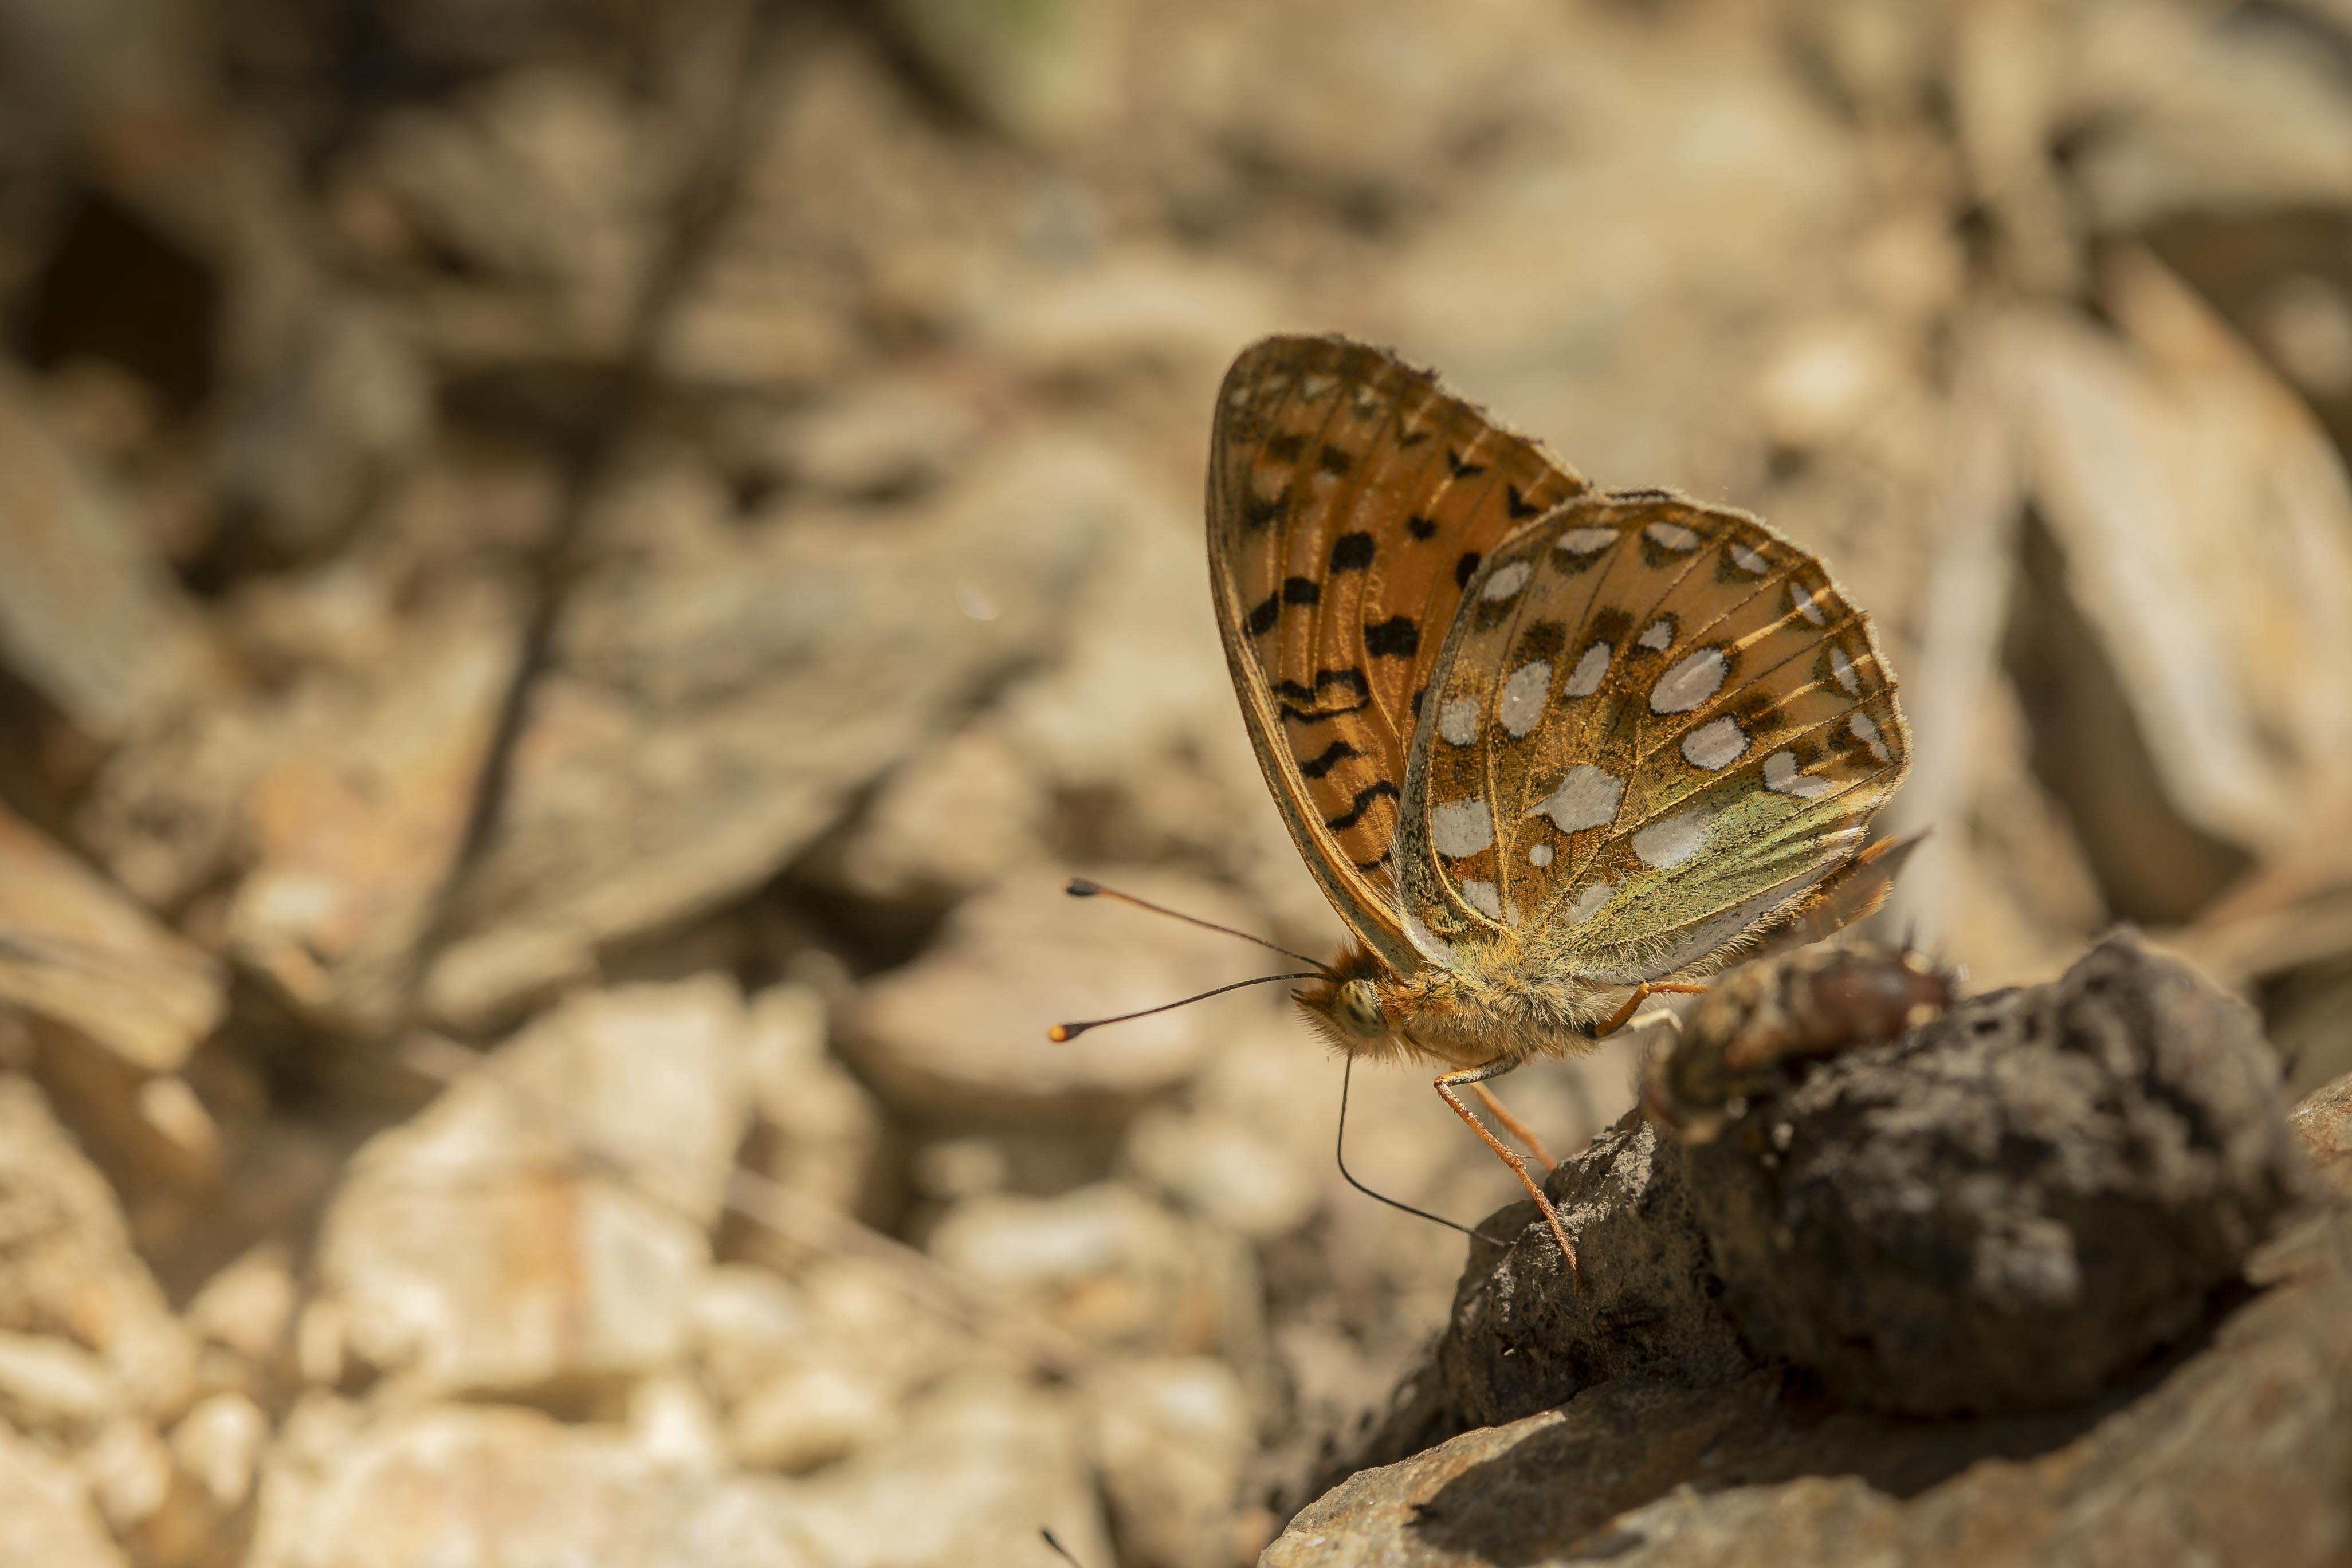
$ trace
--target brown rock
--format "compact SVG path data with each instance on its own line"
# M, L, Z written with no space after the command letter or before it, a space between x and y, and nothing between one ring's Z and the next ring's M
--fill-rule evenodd
M961 904L929 954L869 985L845 1024L845 1047L870 1081L900 1104L958 1119L1013 1113L1091 1118L1121 1113L1196 1074L1246 999L1219 998L1053 1042L1045 1032L1054 1022L1118 1016L1181 998L1221 983L1293 967L1236 940L1101 899L1068 898L1059 880L1041 872ZM1104 873L1105 884L1203 919L1253 930L1252 912L1213 884L1161 873Z
M225 673L196 612L117 494L83 465L49 428L29 388L13 372L0 373L0 659L89 737L115 740L176 703L215 694Z
M786 1568L827 1562L799 1526L794 1500L772 1483L725 1478L655 1464L629 1442L608 1432L567 1427L534 1411L442 1406L424 1409L357 1434L322 1457L314 1469L284 1460L271 1478L278 1489L248 1562L252 1568L377 1568L442 1560L505 1563L579 1561L627 1568Z
M330 1382L344 1375L343 1355L380 1372L399 1372L411 1388L524 1390L560 1381L622 1377L670 1364L685 1347L687 1305L709 1258L709 1236L748 1114L742 1064L743 1009L731 981L708 978L582 996L497 1051L417 1118L376 1138L359 1153L321 1227L318 1290L304 1321L306 1372Z
M123 1568L124 1559L108 1534L74 1472L31 1441L0 1425L0 1562L53 1568Z
M2352 1310L2352 1211L2329 1210L2263 1248L2248 1266L2261 1290L2192 1352L2142 1375L2127 1388L2065 1412L1927 1422L1830 1407L1769 1372L1708 1391L1624 1379L1592 1388L1560 1408L1462 1437L1406 1462L1360 1475L1302 1512L1260 1559L1263 1568L1436 1567L1504 1562L1537 1568L1604 1557L1616 1564L1871 1563L2235 1562L2335 1564L2352 1552L2352 1512L2340 1481L2352 1450L2352 1361L2340 1326Z
M2341 1196L2352 1197L2352 1075L2346 1075L2314 1092L2298 1104L2288 1119L2289 1126L2301 1142L2321 1185Z
M568 601L552 669L538 688L500 826L457 904L455 938L427 981L433 1008L454 1019L489 1018L550 980L588 970L599 943L650 930L756 886L837 821L858 789L919 748L955 707L1005 669L1057 643L1077 572L1098 541L1126 525L1138 483L1126 466L1092 445L1033 438L1004 441L955 483L883 528L861 509L812 513L648 562L635 555L585 581Z
M0 1074L0 1253L9 1263L0 1273L0 1329L27 1336L48 1336L88 1354L104 1373L112 1408L166 1417L188 1397L192 1348L144 1264L131 1249L123 1217L111 1191L50 1113L38 1091L21 1076Z

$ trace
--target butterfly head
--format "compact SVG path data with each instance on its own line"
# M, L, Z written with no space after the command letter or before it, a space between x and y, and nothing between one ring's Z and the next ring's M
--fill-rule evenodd
M1325 975L1295 991L1293 996L1312 1022L1331 1042L1350 1055L1374 1051L1393 1038L1397 1018L1393 980L1381 963L1361 947L1350 947L1326 967Z

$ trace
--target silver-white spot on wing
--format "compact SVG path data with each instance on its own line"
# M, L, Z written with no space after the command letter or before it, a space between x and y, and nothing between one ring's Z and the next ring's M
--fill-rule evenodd
M1663 652L1671 646L1675 636L1675 622L1671 615L1659 618L1645 628L1636 642L1639 646Z
M1469 745L1476 738L1479 723L1479 704L1475 696L1465 695L1449 698L1441 705L1438 715L1438 735L1447 743L1458 747Z
M1885 743L1877 727L1868 715L1856 710L1849 718L1849 728L1852 734L1865 745L1875 759L1883 764L1891 761L1891 752Z
M1424 958L1442 967L1451 967L1456 963L1456 954L1451 945L1434 936L1416 915L1407 908L1402 915L1402 927L1408 941Z
M1692 653L1670 667L1654 685L1649 705L1654 712L1661 715L1691 711L1713 697L1722 685L1727 674L1727 661L1720 649L1707 648Z
M1603 879L1589 885L1568 905L1565 913L1570 925L1580 925L1591 918L1607 901L1613 890L1613 883Z
M1645 535L1663 549L1678 552L1686 552L1696 549L1702 541L1700 535L1686 527L1664 521L1649 524L1644 530Z
M1570 673L1563 686L1563 694L1571 697L1588 696L1597 691L1606 675L1612 656L1610 645L1604 641L1595 643L1587 649Z
M1761 553L1744 544L1735 541L1728 546L1728 553L1735 565L1740 570L1752 575L1762 575L1769 570L1769 561Z
M1842 648L1833 645L1830 651L1830 661L1833 677L1841 687L1850 695L1859 695L1862 685L1855 666Z
M1696 767L1710 770L1724 768L1743 755L1748 747L1748 737L1732 718L1724 716L1699 727L1685 737L1680 748L1686 760Z
M1624 781L1590 764L1580 763L1571 767L1553 791L1529 810L1529 814L1547 814L1560 831L1570 833L1608 824L1613 818L1624 789Z
M1521 738L1530 732L1540 719L1549 691L1552 667L1548 661L1535 660L1518 668L1504 683L1496 715L1504 729L1513 738Z
M1300 394L1303 401L1310 402L1319 401L1336 383L1337 378L1318 372L1307 372L1300 379Z
M1493 825L1488 805L1484 800L1465 800L1436 805L1429 812L1430 841L1440 853L1452 858L1462 858L1477 853L1493 841Z
M1695 807L1650 823L1633 834L1630 843L1638 860L1655 869L1667 869L1691 859L1704 844L1713 812L1704 807Z
M1528 848L1528 858L1530 864L1539 869L1549 866L1555 857L1555 851L1549 843L1538 841Z
M1620 537L1618 531L1612 528L1589 526L1565 530L1557 540L1554 548L1559 551L1580 557L1594 555L1614 544Z
M1787 749L1769 755L1763 763L1762 775L1767 789L1801 799L1812 799L1827 792L1833 787L1831 780L1801 772L1796 756Z
M1801 583L1792 580L1789 583L1791 604L1794 610L1811 624L1818 625L1826 624L1826 612Z
M1490 919L1500 921L1504 918L1502 903L1498 888L1494 883L1479 880L1465 880L1459 883L1459 889L1465 901Z
M1522 591L1532 573L1532 566L1524 560L1510 562L1497 568L1486 580L1480 591L1481 600L1492 602L1508 600Z

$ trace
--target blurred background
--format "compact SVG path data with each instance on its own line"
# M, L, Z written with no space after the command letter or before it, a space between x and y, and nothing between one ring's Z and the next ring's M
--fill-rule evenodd
M1051 1046L1044 1029L1266 971L1246 945L1058 892L1074 871L1318 952L1338 932L1286 840L1244 737L1204 592L1199 497L1213 387L1235 351L1265 331L1342 329L1397 346L1607 486L1670 486L1752 509L1825 558L1883 631L1916 732L1916 767L1884 826L1934 831L1886 917L1987 988L2051 977L2111 922L2134 921L2257 1002L2299 1090L2352 1068L2352 10L2343 0L0 0L0 1560L165 1568L467 1563L1046 1564L1045 1525L1089 1568L1244 1563L1444 1322L1463 1239L1347 1192L1330 1158L1340 1074L1269 988ZM1356 1075L1351 1163L1383 1191L1469 1222L1515 1190L1412 1071ZM1559 1148L1574 1148L1632 1104L1630 1042L1511 1079L1506 1097Z

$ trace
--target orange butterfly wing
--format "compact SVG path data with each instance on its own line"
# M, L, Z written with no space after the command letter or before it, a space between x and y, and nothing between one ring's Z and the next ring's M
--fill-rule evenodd
M1513 532L1586 489L1586 482L1542 449L1445 389L1433 372L1410 367L1388 352L1336 338L1274 337L1249 348L1228 372L1219 396L1206 486L1212 590L1229 664L1260 765L1306 861L1341 917L1366 946L1404 973L1422 962L1402 930L1391 855L1408 753L1421 700L1466 585L1482 559Z

